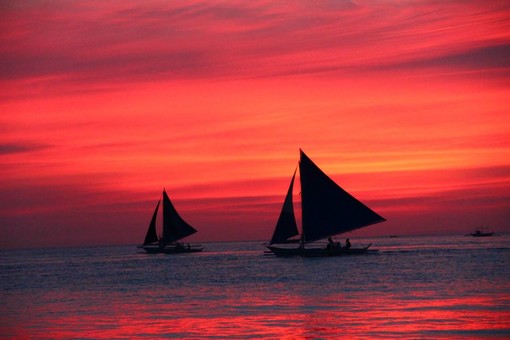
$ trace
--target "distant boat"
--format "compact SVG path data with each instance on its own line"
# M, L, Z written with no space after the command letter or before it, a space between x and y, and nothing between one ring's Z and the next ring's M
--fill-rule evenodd
M165 190L163 190L163 226L162 235L159 239L156 229L156 221L161 200L159 200L149 225L145 239L143 244L137 247L143 249L148 253L165 253L169 254L174 253L182 253L199 252L204 249L199 245L191 245L188 243L177 242L180 240L197 232L193 227L183 220L177 212L170 200Z
M294 237L299 235L294 212L292 194L297 168L294 173L277 223L271 240L267 248L274 254L278 256L332 256L367 253L370 245L362 248L342 247L331 240L332 236L361 228L367 226L385 221L385 219L366 206L339 186L318 167L312 161L301 149L299 166L301 187L302 221L302 232L299 238ZM309 244L329 237L329 244L325 247L305 247ZM298 247L273 246L277 243L282 245L287 243L299 243Z
M486 237L493 236L494 232L488 231L488 228L486 227L480 227L476 229L475 230L473 233L469 234L474 237Z

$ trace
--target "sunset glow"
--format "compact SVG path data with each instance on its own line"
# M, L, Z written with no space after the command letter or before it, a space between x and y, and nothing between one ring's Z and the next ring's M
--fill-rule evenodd
M461 327L466 337L477 337L473 334L486 333L505 334L509 312L502 310L493 313L494 305L506 300L500 296L473 298L463 297L446 299L440 302L428 301L426 297L410 297L402 303L399 296L364 296L364 300L353 302L348 296L327 296L331 310L319 311L315 301L310 301L296 295L282 296L270 301L244 297L237 290L228 293L237 297L241 300L228 300L229 306L216 306L213 301L204 299L200 302L204 309L210 312L206 315L194 315L186 303L160 304L157 318L149 305L132 309L133 304L119 299L109 310L97 315L88 315L85 307L79 318L67 312L65 303L56 303L50 307L56 316L48 319L17 320L9 326L17 337L44 337L49 331L55 339L75 337L92 337L98 339L109 339L117 337L137 337L141 334L148 334L155 337L168 336L187 338L230 337L237 337L241 334L246 337L289 339L315 337L319 335L326 338L346 337L360 338L369 333L373 338L388 337L413 337L427 335L442 339L451 338L455 329ZM15 327L20 322L26 323L32 326L30 333ZM44 334L35 333L32 328L44 327ZM34 312L35 315L44 315L44 310ZM231 316L231 310L236 310L239 315ZM345 310L336 309L341 302ZM430 320L426 325L418 321ZM66 292L67 299L70 295L74 297L72 293ZM147 291L137 293L148 295Z
M387 219L385 223L365 228L354 235L466 233L483 224L500 233L510 232L510 4L500 1L438 2L421 1L252 2L164 1L55 1L5 2L0 7L0 247L112 244L133 244L141 242L161 191L164 187L181 215L199 231L190 239L201 241L270 239L301 148L340 185Z

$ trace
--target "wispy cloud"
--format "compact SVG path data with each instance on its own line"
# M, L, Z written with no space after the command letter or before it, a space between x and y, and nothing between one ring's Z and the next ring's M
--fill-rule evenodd
M468 201L464 213L472 218L475 205L482 206L498 217L506 214L510 141L509 101L510 4L500 1L291 1L217 2L206 1L125 1L121 2L79 1L0 2L0 202L3 207L0 228L8 225L7 239L30 229L42 237L57 230L68 237L91 239L86 226L110 239L126 228L145 228L147 216L153 209L151 198L166 186L183 214L226 235L238 225L240 235L259 238L270 231L298 157L298 148L303 148L336 181L389 216L388 229L417 220L413 214L424 211L422 230L428 230L436 215L446 218ZM84 231L78 237L65 232L69 219L79 222ZM137 230L129 235L131 242L141 233Z
M86 83L131 82L193 78L236 78L341 72L395 68L417 69L438 66L452 70L456 69L497 67L504 70L508 70L508 43L510 39L509 8L502 3L490 2L485 6L461 2L432 6L428 2L403 4L341 1L314 4L257 2L248 4L237 3L181 2L164 2L132 3L110 6L98 3L65 2L37 3L3 11L2 50L0 58L2 80L41 79L51 82Z
M7 144L0 144L0 155L5 155L22 153L26 153L38 151L50 148L53 146L49 145L41 144L25 143L11 143Z
M410 71L417 69L441 68L445 69L463 71L498 71L500 77L508 77L510 70L510 44L498 45L500 44L472 48L464 51L452 52L449 54L442 54L435 56L429 56L421 59L417 58L411 61L403 61L396 63L378 66L378 69L386 70L391 69L397 69Z

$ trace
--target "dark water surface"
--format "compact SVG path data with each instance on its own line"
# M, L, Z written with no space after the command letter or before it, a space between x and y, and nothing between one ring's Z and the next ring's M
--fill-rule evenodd
M331 339L336 338L472 339L476 338L501 339L510 337L510 236L482 238L456 236L452 237L416 237L359 239L357 245L372 243L380 252L373 255L321 258L279 258L263 255L264 248L260 242L206 243L204 253L173 255L153 255L139 254L134 246L27 250L5 250L0 253L0 338L7 338L219 338Z

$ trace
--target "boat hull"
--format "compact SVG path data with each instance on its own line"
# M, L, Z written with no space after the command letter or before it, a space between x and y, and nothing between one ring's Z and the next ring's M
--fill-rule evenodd
M369 250L370 244L366 247L360 248L336 248L332 249L324 248L284 248L272 246L267 246L271 253L277 256L282 257L300 256L303 257L320 257L339 256L358 255L378 252L378 250Z
M142 245L137 247L144 250L147 254L157 254L161 253L168 254L173 254L190 253L201 252L203 249L203 247L199 245L187 245L183 246L169 245L161 247L158 245Z
M472 233L471 236L476 237L489 237L493 235L493 232L487 232L489 233L481 232L474 232L476 233Z
M190 253L201 252L203 249L203 247L193 246L189 248L173 247L165 247L162 252L166 254L171 254Z

